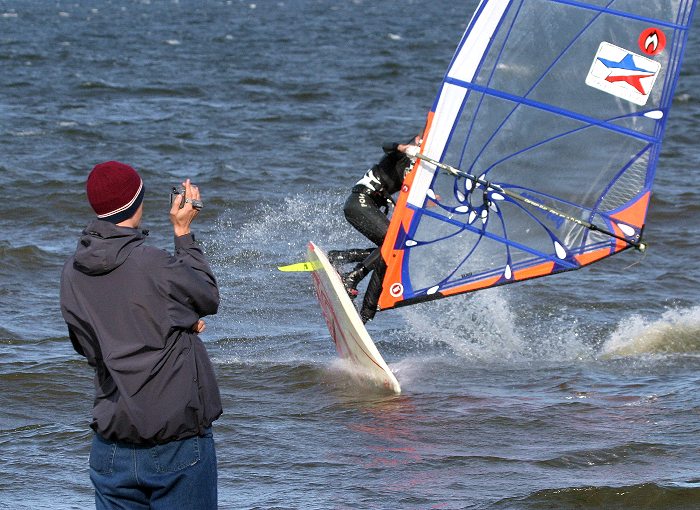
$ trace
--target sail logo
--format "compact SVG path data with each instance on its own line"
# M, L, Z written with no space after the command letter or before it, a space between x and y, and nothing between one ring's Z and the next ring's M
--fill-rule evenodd
M391 285L390 290L390 294L391 296L396 298L400 297L403 293L404 288L402 284L400 283L395 283Z
M647 102L659 73L661 69L660 63L603 41L599 47L585 81L587 85L617 97L624 99L640 106L644 106Z
M648 55L656 55L662 52L666 46L666 36L663 31L657 28L652 27L643 31L639 36L638 43L641 50Z

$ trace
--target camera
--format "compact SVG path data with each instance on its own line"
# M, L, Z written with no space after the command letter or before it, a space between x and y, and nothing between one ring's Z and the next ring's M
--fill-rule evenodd
M172 206L173 202L180 196L185 194L185 189L181 186L179 187L172 187L170 194L170 205ZM180 202L179 208L183 208L185 203L191 203L193 208L199 210L203 209L203 204L200 200L185 198L185 200Z

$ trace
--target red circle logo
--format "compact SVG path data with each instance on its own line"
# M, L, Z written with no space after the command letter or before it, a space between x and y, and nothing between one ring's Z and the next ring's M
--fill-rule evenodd
M666 37L663 31L654 27L649 27L640 34L638 41L640 49L647 55L656 55L660 53L665 49L666 43Z
M400 283L394 283L390 288L390 295L393 297L398 297L402 295L403 293L403 285Z

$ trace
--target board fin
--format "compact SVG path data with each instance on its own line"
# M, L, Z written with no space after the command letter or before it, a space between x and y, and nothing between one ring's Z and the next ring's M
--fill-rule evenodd
M278 270L284 272L310 272L318 269L318 265L312 262L307 261L305 262L300 262L288 265L278 266Z

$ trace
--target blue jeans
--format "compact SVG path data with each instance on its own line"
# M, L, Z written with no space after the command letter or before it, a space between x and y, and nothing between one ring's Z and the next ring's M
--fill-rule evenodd
M94 435L90 457L90 476L95 489L96 510L128 509L175 510L208 510L217 508L217 467L212 428L205 430L205 435L153 446L142 446L105 440L98 434Z

